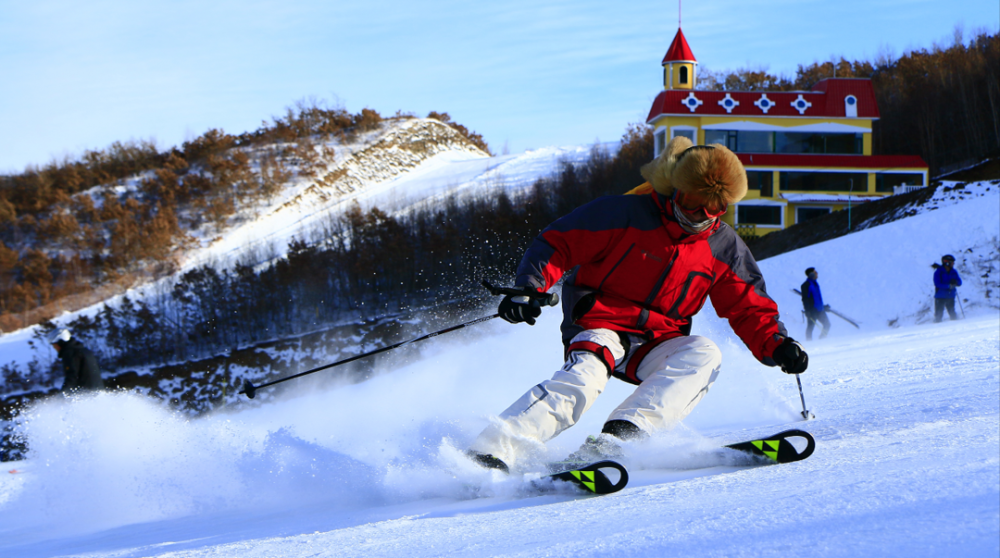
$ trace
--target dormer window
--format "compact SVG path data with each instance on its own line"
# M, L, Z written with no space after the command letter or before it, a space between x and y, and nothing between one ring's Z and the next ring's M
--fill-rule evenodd
M857 98L853 95L847 95L844 100L845 106L845 116L850 117L857 118Z

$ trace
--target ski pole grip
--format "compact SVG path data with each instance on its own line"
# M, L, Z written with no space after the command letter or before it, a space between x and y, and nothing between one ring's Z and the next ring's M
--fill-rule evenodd
M557 306L560 300L558 294L533 291L529 289L499 287L483 279L482 284L494 296L506 295L517 296L524 296L537 301L540 305L547 306Z

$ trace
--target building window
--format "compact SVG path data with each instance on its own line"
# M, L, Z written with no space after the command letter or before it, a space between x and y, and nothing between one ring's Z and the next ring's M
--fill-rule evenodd
M717 130L705 130L705 145L716 144L720 144L728 148L733 151L736 151L737 139L737 131Z
M861 133L837 134L813 133L775 132L775 153L805 153L828 154L863 154L863 137Z
M771 153L774 151L773 146L774 132L739 131L737 134L737 152L750 153Z
M923 186L924 176L922 173L876 173L876 192L894 192L894 187L903 185L916 186Z
M676 126L671 129L671 139L678 136L682 136L686 137L691 140L693 144L697 144L696 135L696 129L688 126Z
M857 113L858 107L857 98L852 95L847 95L844 100L845 106L845 117L857 117Z
M724 145L735 152L752 153L826 154L863 154L863 135L859 133L818 133L712 130L705 130L705 144L717 143Z
M796 209L796 223L801 223L813 219L827 215L831 213L831 209L827 207L800 207Z
M666 144L666 129L659 129L654 134L654 157L659 156L665 148Z
M781 173L780 180L782 192L793 191L826 191L849 192L867 192L867 173L833 172L812 172L790 171Z
M688 75L689 71L686 66L681 66L679 70L679 84L688 84Z
M827 154L862 154L863 150L863 137L861 133L855 134L824 134L824 140L825 144L823 152Z
M740 204L736 206L737 211L736 220L738 224L749 224L778 226L782 226L782 212L783 206L779 205L748 205Z
M753 190L758 190L760 197L773 197L773 175L772 171L746 171L748 183L748 189Z

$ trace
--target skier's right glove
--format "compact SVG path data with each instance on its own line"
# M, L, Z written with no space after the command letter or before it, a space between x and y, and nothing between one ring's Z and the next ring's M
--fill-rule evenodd
M541 308L537 299L526 296L518 295L506 295L499 304L498 313L502 319L510 323L517 323L526 322L530 325L535 325L535 320L541 313ZM520 287L525 293L538 293L533 287Z
M808 366L808 356L803 347L796 341L791 338L786 337L778 347L773 352L772 358L781 368L783 372L790 374L800 374L806 370Z

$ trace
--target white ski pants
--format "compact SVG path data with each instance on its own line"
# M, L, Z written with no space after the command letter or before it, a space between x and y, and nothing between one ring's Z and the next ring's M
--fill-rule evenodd
M533 387L500 415L498 420L485 429L471 446L473 450L494 455L511 466L519 456L523 457L540 450L540 446L577 422L603 391L610 377L604 361L592 351L572 350L565 364L552 378ZM613 411L607 420L625 420L648 432L671 428L689 414L715 381L721 366L721 352L710 339L699 336L687 336L672 339L659 344L645 355L638 364L635 375L642 384ZM616 332L606 329L586 330L575 337L571 343L588 342L607 348L615 358L615 371L624 371L639 347L634 345L627 356Z

